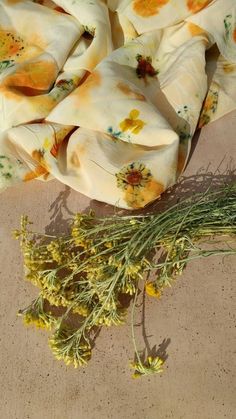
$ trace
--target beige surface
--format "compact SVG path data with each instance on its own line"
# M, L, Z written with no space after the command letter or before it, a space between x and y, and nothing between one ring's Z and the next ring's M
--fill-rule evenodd
M134 356L130 338L130 325L103 330L97 340L92 360L86 370L75 370L55 361L47 345L47 334L30 328L24 328L20 319L16 317L17 309L22 308L36 295L36 290L22 279L22 268L19 244L11 239L11 230L17 227L21 213L29 214L37 229L63 230L63 220L68 217L70 211L82 210L90 205L89 199L84 197L55 181L45 184L35 181L4 192L1 196L0 216L1 222L0 228L1 334L0 340L1 378L0 418L9 419L147 419L232 419L236 417L235 309L235 283L236 263L233 257L208 259L190 264L184 274L159 302L146 298L145 327L150 346L161 343L165 339L169 339L167 349L168 357L164 375L138 380L131 380L127 361ZM235 137L236 123L236 112L203 129L184 176L190 178L187 182L188 193L193 193L196 186L196 179L189 177L199 170L204 173L208 170L214 171L224 159L215 177L220 178L226 167L235 167L236 153ZM135 330L142 349L143 344L141 327ZM103 204L91 202L92 207L101 212L104 208ZM139 320L143 319L140 306ZM177 189L176 197L183 193Z

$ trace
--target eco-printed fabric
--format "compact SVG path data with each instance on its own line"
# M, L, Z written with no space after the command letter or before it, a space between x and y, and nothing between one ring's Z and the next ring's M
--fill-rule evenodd
M48 180L55 178L91 198L124 208L133 209L144 207L177 181L186 164L194 132L210 122L222 117L236 108L236 0L57 0L53 1L1 0L0 5L0 191L19 182L26 182L33 179Z

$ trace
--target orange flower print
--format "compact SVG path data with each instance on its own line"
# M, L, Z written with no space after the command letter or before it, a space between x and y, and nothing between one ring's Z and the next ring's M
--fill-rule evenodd
M23 52L25 48L23 39L19 36L18 36L16 32L4 30L0 30L0 61L12 59L14 59L20 56Z
M146 99L144 95L138 92L132 88L127 84L123 82L118 82L117 84L117 88L123 93L131 98L142 101L146 101Z
M133 9L136 14L142 17L147 18L155 15L158 14L160 9L170 1L168 0L134 0L133 3Z
M138 119L138 117L140 113L138 110L134 109L130 111L129 116L129 117L123 120L119 125L122 131L124 132L130 130L134 134L138 134L142 129L146 123L140 119Z
M26 63L13 74L8 76L4 80L4 86L19 87L33 89L32 95L37 94L37 90L48 90L55 79L58 71L56 65L53 61L34 61L36 62Z
M210 4L212 0L188 0L187 2L187 6L189 10L193 13L196 13L205 7L209 4Z
M46 180L49 174L48 168L45 161L44 156L44 151L42 150L34 150L32 153L32 158L38 163L33 171L31 171L25 174L24 179L24 181L28 181L39 177L43 175L45 180Z
M101 75L99 71L95 70L87 77L83 83L79 85L77 89L72 93L74 98L78 99L78 104L80 105L82 100L84 103L89 101L94 90L101 85L102 81Z
M159 196L164 190L163 185L157 182L153 177L150 170L141 162L135 162L123 167L116 175L117 183L117 187L122 189L124 192L124 199L127 203L129 207L134 208L141 208L151 202Z
M203 29L197 25L194 24L190 22L189 24L188 22L188 28L192 36L199 36L204 34L205 33Z

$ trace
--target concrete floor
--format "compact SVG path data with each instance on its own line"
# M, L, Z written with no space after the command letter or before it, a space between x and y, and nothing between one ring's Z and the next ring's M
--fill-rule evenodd
M236 321L235 284L236 262L234 257L208 259L190 264L184 274L159 302L146 297L145 325L136 330L141 349L144 345L142 334L144 328L151 347L164 341L164 345L169 356L166 362L165 372L161 376L132 380L127 362L134 356L130 336L130 325L103 330L97 340L92 359L87 369L75 370L54 359L47 345L47 333L23 327L21 319L16 317L16 312L33 299L37 291L30 284L23 281L22 262L18 243L11 239L11 229L18 227L21 213L29 214L37 230L63 231L65 220L71 212L92 206L99 213L112 210L103 204L93 202L55 181L45 184L35 181L6 191L1 195L0 218L0 237L1 325L0 348L1 387L0 418L11 419L165 419L234 419L236 415L236 380L235 333ZM203 174L218 169L214 175L216 180L225 176L225 169L235 168L236 152L235 136L236 124L236 113L232 113L222 119L204 128L201 133L184 176L187 180L176 191L176 197L202 188L201 177L207 181L209 176ZM140 307L138 322L142 316Z

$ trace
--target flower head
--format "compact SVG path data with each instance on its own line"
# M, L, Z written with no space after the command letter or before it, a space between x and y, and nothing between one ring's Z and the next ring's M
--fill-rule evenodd
M64 361L66 365L73 365L75 368L86 365L91 357L91 346L88 340L82 335L80 331L73 330L65 326L60 326L55 332L49 340L49 345L56 359Z
M33 325L39 328L50 330L55 324L57 320L54 316L53 317L49 311L49 313L44 310L44 301L42 297L40 296L37 300L33 301L30 306L23 310L19 311L18 315L23 316L24 323L27 327Z
M139 378L142 376L147 375L158 374L162 372L163 372L162 366L164 362L164 360L157 356L155 357L148 356L146 361L142 363L141 360L140 360L136 362L132 362L130 365L135 371L132 377L135 378Z

